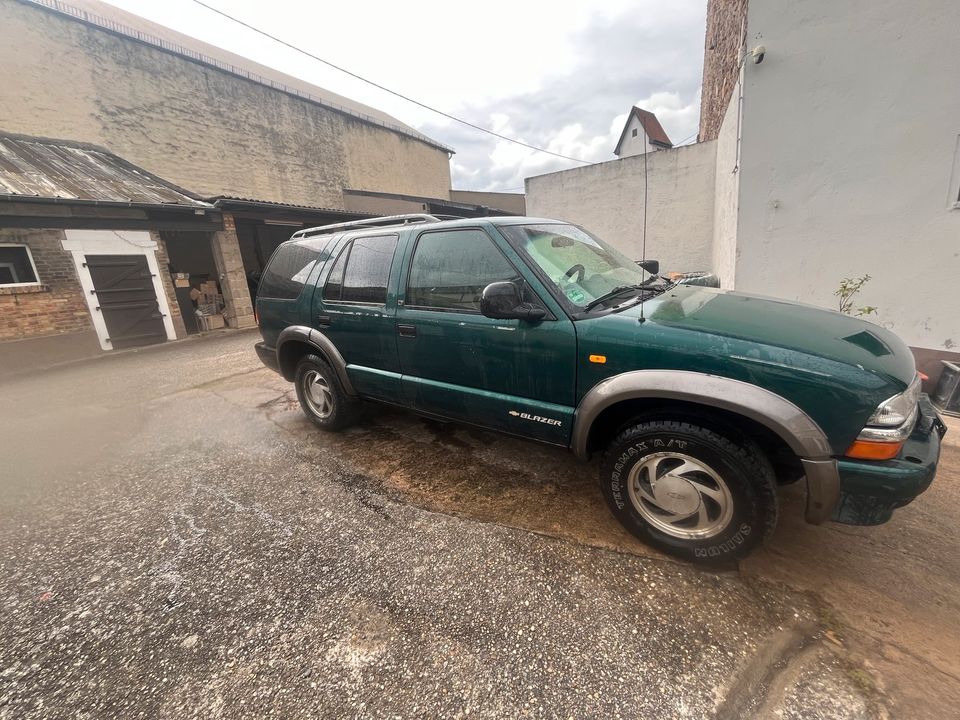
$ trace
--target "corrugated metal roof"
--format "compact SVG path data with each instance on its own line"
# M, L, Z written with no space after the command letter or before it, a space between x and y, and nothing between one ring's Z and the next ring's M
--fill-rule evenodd
M260 206L266 208L271 208L300 210L313 212L346 215L359 215L368 216L372 214L370 213L325 207L291 203L279 202L262 199L220 195L206 198L207 201L216 205L244 204Z
M450 153L455 153L453 149L431 138L384 112L300 79L153 22L98 0L26 0L35 4L76 20L111 31L217 69L310 101L366 122L395 131Z
M0 133L0 198L37 199L132 205L179 205L208 208L212 206L195 198L186 191L130 163L102 148L76 142Z

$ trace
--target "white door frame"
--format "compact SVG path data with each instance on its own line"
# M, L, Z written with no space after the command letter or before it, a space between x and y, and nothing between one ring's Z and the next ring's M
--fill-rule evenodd
M85 255L142 255L146 257L147 264L152 276L153 285L166 332L168 340L175 340L176 336L165 291L163 286L155 252L157 244L150 236L148 231L116 230L67 230L66 239L62 241L63 249L71 253L80 282L102 350L113 350L102 312L97 310L97 300L91 275L85 264Z

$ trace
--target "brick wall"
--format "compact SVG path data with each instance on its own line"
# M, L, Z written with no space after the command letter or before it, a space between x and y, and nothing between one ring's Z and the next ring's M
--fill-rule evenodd
M150 235L152 240L158 244L155 253L161 279L176 337L181 339L186 337L187 333L177 300L172 278L169 271L169 259L164 241L159 232L151 230Z
M709 0L706 25L699 140L704 141L717 139L722 121L738 77L740 56L742 52L743 36L748 0Z
M39 276L41 287L0 287L0 341L20 339L80 331L92 327L92 322L70 253L63 250L61 242L64 238L63 230L25 229L0 229L0 243L24 244L29 247Z

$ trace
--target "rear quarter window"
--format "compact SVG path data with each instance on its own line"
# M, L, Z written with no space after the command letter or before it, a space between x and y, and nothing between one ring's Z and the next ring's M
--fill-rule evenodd
M292 300L298 298L320 253L318 249L295 243L285 243L277 248L261 278L257 294L261 298Z

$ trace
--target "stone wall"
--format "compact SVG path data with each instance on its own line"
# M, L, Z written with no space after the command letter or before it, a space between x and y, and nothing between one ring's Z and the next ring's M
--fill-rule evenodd
M254 327L256 323L251 299L244 269L242 255L234 219L231 214L224 213L223 218L224 229L213 234L212 249L226 306L225 315L227 326L235 328L245 328Z
M446 198L450 189L449 158L444 150L375 124L371 124L302 98L18 0L0 0L0 67L4 68L0 91L0 130L95 143L166 179L205 196L228 195L342 209L342 187Z
M61 243L64 238L63 230L29 229L0 229L0 243L26 244L30 249L41 285L20 287L0 287L0 341L15 340L80 331L93 327L89 313L70 253L63 250Z
M521 193L492 192L474 191L450 190L450 200L454 202L481 205L491 208L506 211L518 215L526 215L525 196Z
M709 0L707 9L699 138L700 142L717 139L739 72L738 68L743 45L744 31L748 0Z

